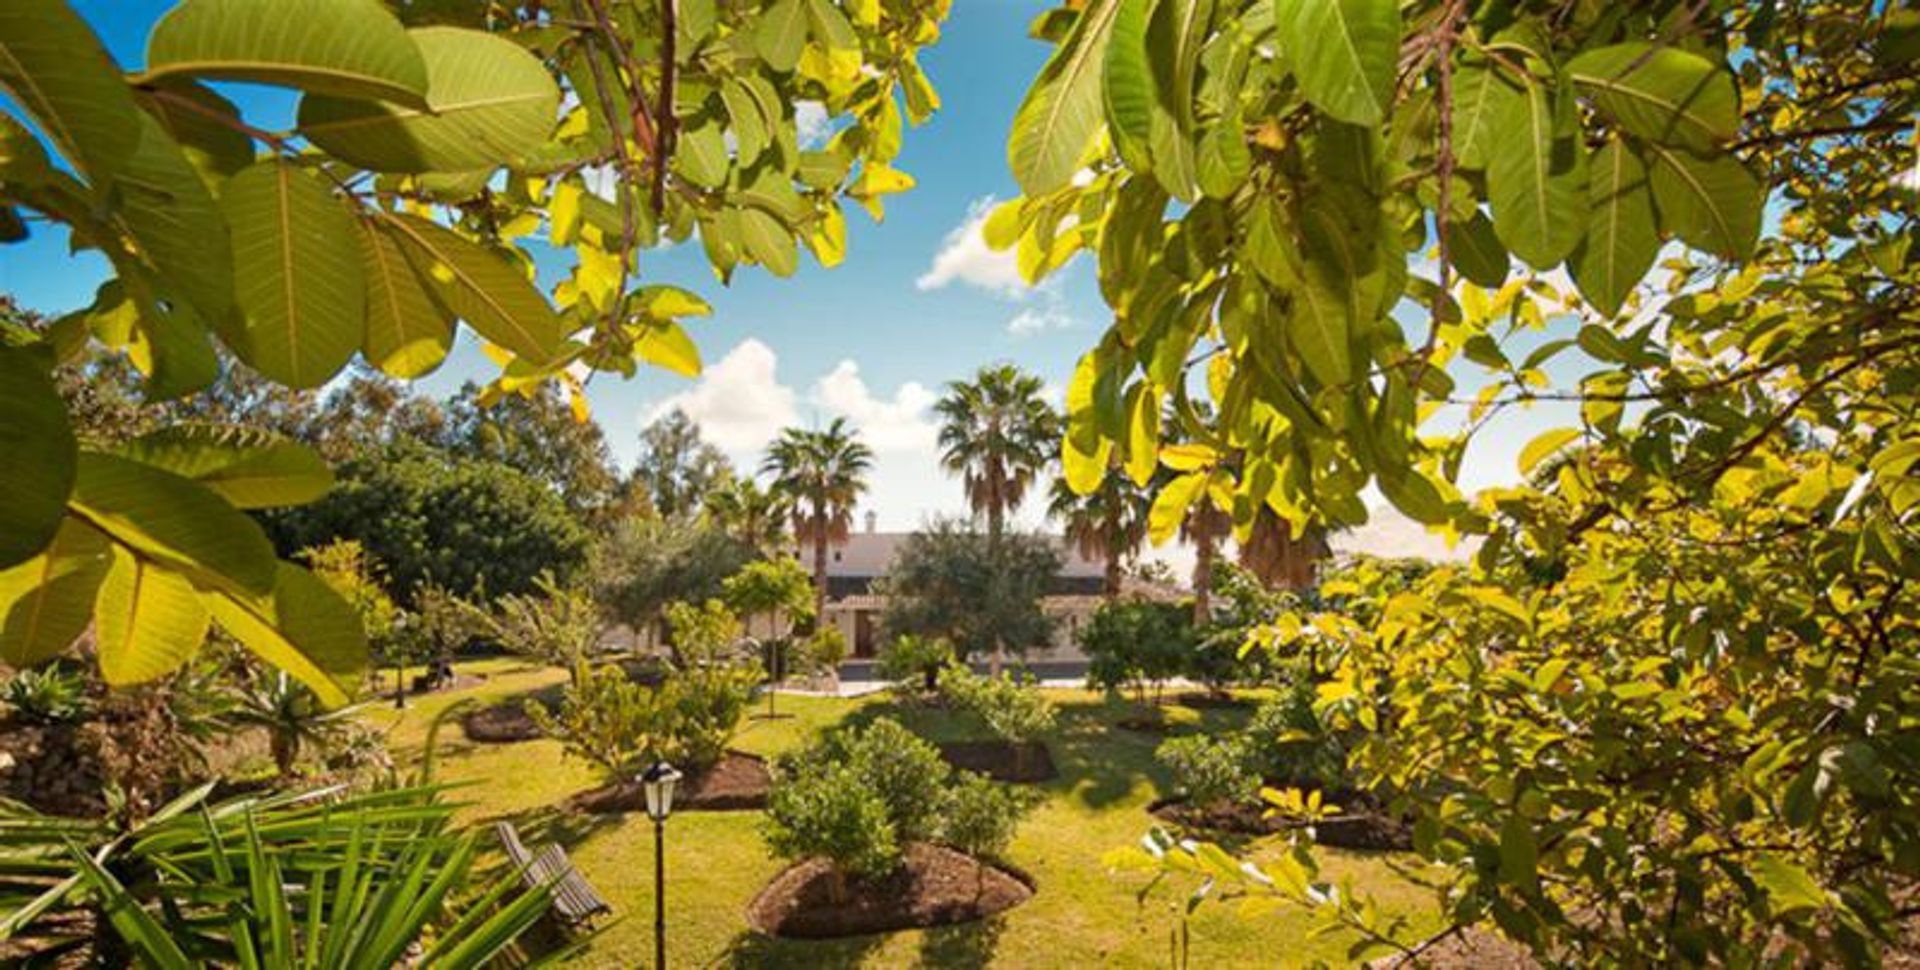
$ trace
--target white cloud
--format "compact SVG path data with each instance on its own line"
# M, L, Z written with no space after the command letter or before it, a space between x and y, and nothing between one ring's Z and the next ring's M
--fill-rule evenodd
M705 369L694 387L656 403L642 417L643 426L678 408L700 425L706 438L729 452L756 452L782 428L794 424L799 418L794 390L777 382L777 354L762 341L750 338L738 344L722 358Z
M1052 330L1069 329L1076 325L1076 319L1065 309L1064 302L1056 298L1050 299L1045 306L1025 308L1009 320L1006 328L1008 333L1019 337L1030 336Z
M974 200L969 206L966 219L945 237L928 270L916 279L916 287L923 291L941 289L957 281L1011 298L1021 298L1033 289L1021 278L1013 251L995 251L988 246L981 232L995 200L991 195Z
M918 452L930 458L936 446L937 428L931 415L931 408L936 399L935 393L916 381L900 384L891 398L876 397L860 375L857 362L845 359L813 385L808 399L830 416L846 418L859 429L865 442L878 452Z
M802 148L812 149L821 146L833 132L831 118L823 104L815 101L800 101L795 104L795 123L798 142Z

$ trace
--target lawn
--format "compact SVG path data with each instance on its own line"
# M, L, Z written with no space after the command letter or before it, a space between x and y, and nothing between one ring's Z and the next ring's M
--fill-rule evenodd
M1033 878L1039 890L1031 901L993 920L955 927L825 942L771 941L746 929L743 913L748 901L784 864L769 855L759 833L758 812L675 814L667 832L669 960L676 966L1166 966L1180 895L1163 890L1143 903L1136 899L1137 877L1110 874L1100 861L1105 851L1137 841L1152 823L1145 809L1168 782L1151 755L1158 738L1112 727L1127 708L1085 691L1054 691L1062 712L1058 729L1047 739L1062 776L1043 786L1049 797L1024 823L1009 859ZM652 951L652 834L644 815L590 817L558 809L567 796L598 783L593 771L546 739L498 746L473 744L448 720L437 742L437 779L469 784L458 791L469 823L511 818L530 841L559 840L588 879L614 904L619 919L594 940L582 963L591 966L630 966ZM1350 938L1306 936L1310 921L1296 912L1243 921L1227 906L1206 906L1191 921L1190 952L1193 966L1343 961ZM899 705L884 695L858 699L780 697L783 720L747 720L734 747L766 756L791 748L822 727L887 714L934 741L980 736L969 724L943 712ZM483 686L413 701L404 713L381 707L365 716L390 730L389 741L404 766L418 761L432 717L460 699L489 703L556 683L565 677L559 670L528 668L509 661L486 661L461 667L490 677ZM1408 913L1412 938L1437 926L1429 893L1401 879L1383 855L1324 850L1323 875L1374 895L1388 910ZM1239 712L1173 707L1169 719L1186 730L1228 727Z

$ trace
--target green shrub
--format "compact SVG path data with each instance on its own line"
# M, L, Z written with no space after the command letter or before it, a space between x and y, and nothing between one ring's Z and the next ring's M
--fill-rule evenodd
M676 720L676 697L666 690L633 682L617 667L588 668L584 664L564 693L558 711L550 712L542 704L530 702L525 705L526 712L545 734L561 741L567 754L595 764L610 781L628 780L648 763L667 756L672 744L671 724Z
M1166 740L1156 751L1156 758L1173 773L1175 788L1194 806L1205 807L1248 801L1257 795L1260 784L1258 776L1249 769L1246 748L1242 738L1192 735Z
M802 642L802 655L810 670L837 676L839 665L845 661L849 654L849 647L845 635L836 626L820 626Z
M956 659L952 644L946 638L904 634L895 638L881 648L877 669L878 673L893 684L895 691L909 694L924 691L930 693L938 689L940 671Z
M889 823L902 841L932 838L937 833L951 768L941 757L937 748L890 718L882 717L857 730L838 730L801 755L798 761L821 762L850 769L863 788L874 793L886 807Z
M670 700L673 719L664 727L669 739L667 758L683 767L697 769L708 767L720 760L745 714L759 676L749 667L729 666L676 676L657 689Z
M4 702L16 722L48 725L82 720L90 711L84 680L79 674L50 665L44 667L19 670L0 687L0 702Z
M944 690L955 703L980 719L994 736L1017 745L1024 744L1053 727L1056 722L1056 707L1029 679L1021 679L1009 674L980 676L959 663L949 664L943 675Z
M832 866L831 897L836 903L845 901L847 877L866 878L887 874L899 864L901 848L884 799L865 786L853 766L808 760L796 764L799 770L783 771L769 796L763 831L770 848L777 857L792 859L822 857Z
M1104 603L1081 629L1076 639L1089 661L1089 686L1111 692L1130 689L1139 703L1147 703L1149 685L1153 686L1154 700L1158 701L1159 683L1187 672L1198 643L1191 621L1191 609L1180 604L1133 600L1120 600Z
M947 791L945 816L940 832L941 841L975 858L995 858L1003 855L1011 843L1020 821L1043 799L1034 789L997 783L985 775L974 772L957 772L953 783Z
M1314 710L1315 690L1304 678L1258 708L1242 732L1251 770L1280 786L1338 789L1348 787L1345 739L1327 729Z

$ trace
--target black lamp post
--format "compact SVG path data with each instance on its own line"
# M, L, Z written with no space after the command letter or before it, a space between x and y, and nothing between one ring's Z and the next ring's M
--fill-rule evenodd
M655 835L655 939L656 967L662 970L666 967L664 885L664 824L671 811L675 784L683 775L664 760L648 768L640 777L645 799L646 813L653 822Z

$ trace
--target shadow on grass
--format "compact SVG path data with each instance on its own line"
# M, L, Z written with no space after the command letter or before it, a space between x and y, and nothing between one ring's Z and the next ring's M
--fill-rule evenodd
M994 917L969 923L933 928L924 933L920 950L920 963L927 967L976 969L986 967L994 956L1005 925L1004 917Z
M601 831L619 826L623 817L616 815L603 815L567 811L555 806L541 806L525 811L484 817L476 827L484 833L484 848L497 849L498 845L493 826L502 821L512 823L529 850L537 853L544 844L553 843L570 852ZM499 864L506 864L503 854Z
M736 968L784 968L806 967L812 970L849 970L863 966L868 958L884 942L884 935L872 935L826 940L779 939L755 932L743 932L733 939L719 961L720 965Z

